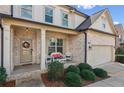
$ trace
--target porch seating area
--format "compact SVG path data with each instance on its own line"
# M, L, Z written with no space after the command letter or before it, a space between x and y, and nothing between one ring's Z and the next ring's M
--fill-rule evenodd
M59 52L54 52L53 54L52 52L50 56L47 56L46 60L46 64L50 63L51 62L57 61L63 63L69 62L72 61L72 54L70 53L65 53L65 55Z

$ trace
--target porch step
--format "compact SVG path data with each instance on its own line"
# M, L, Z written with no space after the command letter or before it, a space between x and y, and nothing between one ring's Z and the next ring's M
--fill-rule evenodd
M9 76L7 80L16 80L16 86L22 85L27 82L34 81L38 81L36 80L41 81L41 70L34 70L36 71L27 72L23 72L18 74L12 75L10 77Z

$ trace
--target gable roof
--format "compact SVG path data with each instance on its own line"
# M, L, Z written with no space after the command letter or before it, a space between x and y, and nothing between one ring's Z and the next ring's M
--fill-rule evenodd
M81 12L75 8L69 5L64 5L67 7L72 10L76 10L74 11L80 14L84 17L86 18L90 16L86 14L82 12Z
M99 17L100 15L101 17L101 14L107 9L103 9L103 10L97 12L93 14L89 17L76 28L76 30L81 31L82 31L89 28Z

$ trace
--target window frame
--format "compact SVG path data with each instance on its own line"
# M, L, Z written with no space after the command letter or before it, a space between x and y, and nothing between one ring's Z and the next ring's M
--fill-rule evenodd
M62 48L62 55L64 52L64 39L62 38L54 38L55 42L55 43L56 44L51 46L50 44L50 40L53 38L49 38L48 41L48 51L47 55L49 55L49 48L55 48L55 51L53 52L58 52L58 48L57 50L58 46L60 48ZM58 40L61 39L63 44L61 45L62 46L58 45Z
M101 17L102 21L102 28L105 29L106 29L106 20L105 16L103 16Z
M30 8L32 9L27 9L21 6L28 6L26 5L21 5L20 8L20 16L23 18L29 19L33 19L33 6L31 5L27 5L32 7ZM24 16L22 16L22 9L25 10L32 12L31 13L31 18Z
M54 24L54 7L49 6L45 6L44 9L44 22L49 24ZM51 16L52 18L52 23L51 22L47 22L46 19L46 8L53 10L52 11L52 16L50 14L50 18ZM48 14L47 16L49 16Z
M61 17L62 15L61 19L62 23L61 21L62 26L67 27L69 26L69 14L63 11L62 10ZM63 14L66 14L67 15L67 19L64 18ZM64 25L64 21L67 21L67 25Z

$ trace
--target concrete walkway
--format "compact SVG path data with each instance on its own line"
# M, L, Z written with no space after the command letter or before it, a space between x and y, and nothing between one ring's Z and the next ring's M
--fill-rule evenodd
M97 66L104 69L108 72L109 76L112 76L110 78L100 81L97 82L89 85L85 87L124 87L124 64L116 63L117 62L113 62L109 63Z

